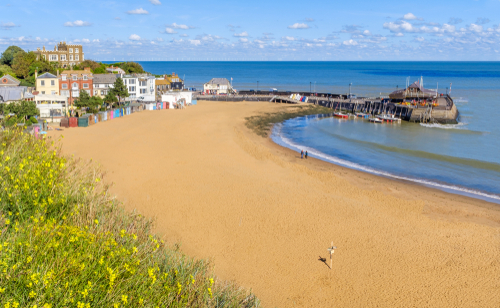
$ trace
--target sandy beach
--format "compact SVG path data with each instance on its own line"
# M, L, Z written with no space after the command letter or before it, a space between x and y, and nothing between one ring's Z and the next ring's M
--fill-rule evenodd
M262 301L263 307L500 307L500 206L482 201L408 183L391 180L337 166L313 159L301 160L300 154L274 144L270 139L257 136L245 126L245 117L264 112L272 112L288 106L264 102L198 102L197 106L181 110L146 111L85 128L72 128L48 133L55 138L63 135L63 153L101 164L106 172L105 181L113 184L112 191L126 208L156 218L156 232L170 243L180 243L182 250L191 256L212 260L218 279L234 281L241 286L252 290ZM332 241L337 248L333 256L333 269L329 268L328 248Z

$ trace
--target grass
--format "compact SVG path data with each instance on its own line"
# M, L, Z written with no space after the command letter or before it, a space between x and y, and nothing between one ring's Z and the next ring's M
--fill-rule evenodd
M0 308L31 307L74 307L78 308L101 307L259 307L259 301L253 294L234 285L215 279L210 264L203 260L195 260L186 256L179 251L177 246L169 246L151 233L153 221L136 213L126 212L108 192L108 188L101 180L104 175L96 166L61 155L60 150L54 143L36 139L18 130L1 132L0 166Z
M272 113L265 113L258 115L245 118L247 127L252 130L258 135L263 137L267 137L273 125L293 118L303 116L317 114L331 113L333 111L330 109L325 107L313 105L304 106L300 106L290 105L292 106L287 106L282 110Z

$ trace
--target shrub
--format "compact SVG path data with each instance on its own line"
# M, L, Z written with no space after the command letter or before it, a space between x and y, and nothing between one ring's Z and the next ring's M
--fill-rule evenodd
M54 143L36 139L18 130L9 130L1 133L0 163L0 307L100 307L179 307L183 306L206 307L256 307L259 303L253 295L232 285L212 279L211 268L207 262L194 260L185 256L175 247L170 247L151 234L152 221L138 214L125 212L108 192L108 187L101 180L104 174L93 165L62 156Z

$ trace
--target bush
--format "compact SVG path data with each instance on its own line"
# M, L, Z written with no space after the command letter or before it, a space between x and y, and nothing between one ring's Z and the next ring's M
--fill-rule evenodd
M28 123L34 124L38 124L38 120L34 117L30 117L27 123L30 122Z
M14 128L0 134L0 232L0 307L98 307L179 307L183 306L206 307L258 307L258 300L252 295L229 284L213 280L208 262L191 260L175 248L167 246L155 236L150 234L152 221L138 214L125 212L117 203L101 180L104 175L93 165L62 156L58 147L43 140L38 140Z

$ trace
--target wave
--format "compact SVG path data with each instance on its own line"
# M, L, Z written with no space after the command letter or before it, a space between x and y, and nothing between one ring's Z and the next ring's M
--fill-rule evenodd
M289 148L297 151L306 150L310 156L329 162L353 169L377 175L395 179L413 182L419 184L437 188L447 191L455 192L459 194L475 196L475 197L500 203L500 195L491 194L476 190L449 184L440 183L428 180L413 178L405 176L402 176L364 166L352 162L328 155L313 148L297 144L285 137L281 135L280 131L283 124L277 124L273 130L272 139L276 142L275 138L279 138L284 145Z
M425 123L420 123L421 126L429 128L449 129L455 129L466 130L467 128L468 123L462 122L457 123L459 124L447 124L431 123L433 124Z

